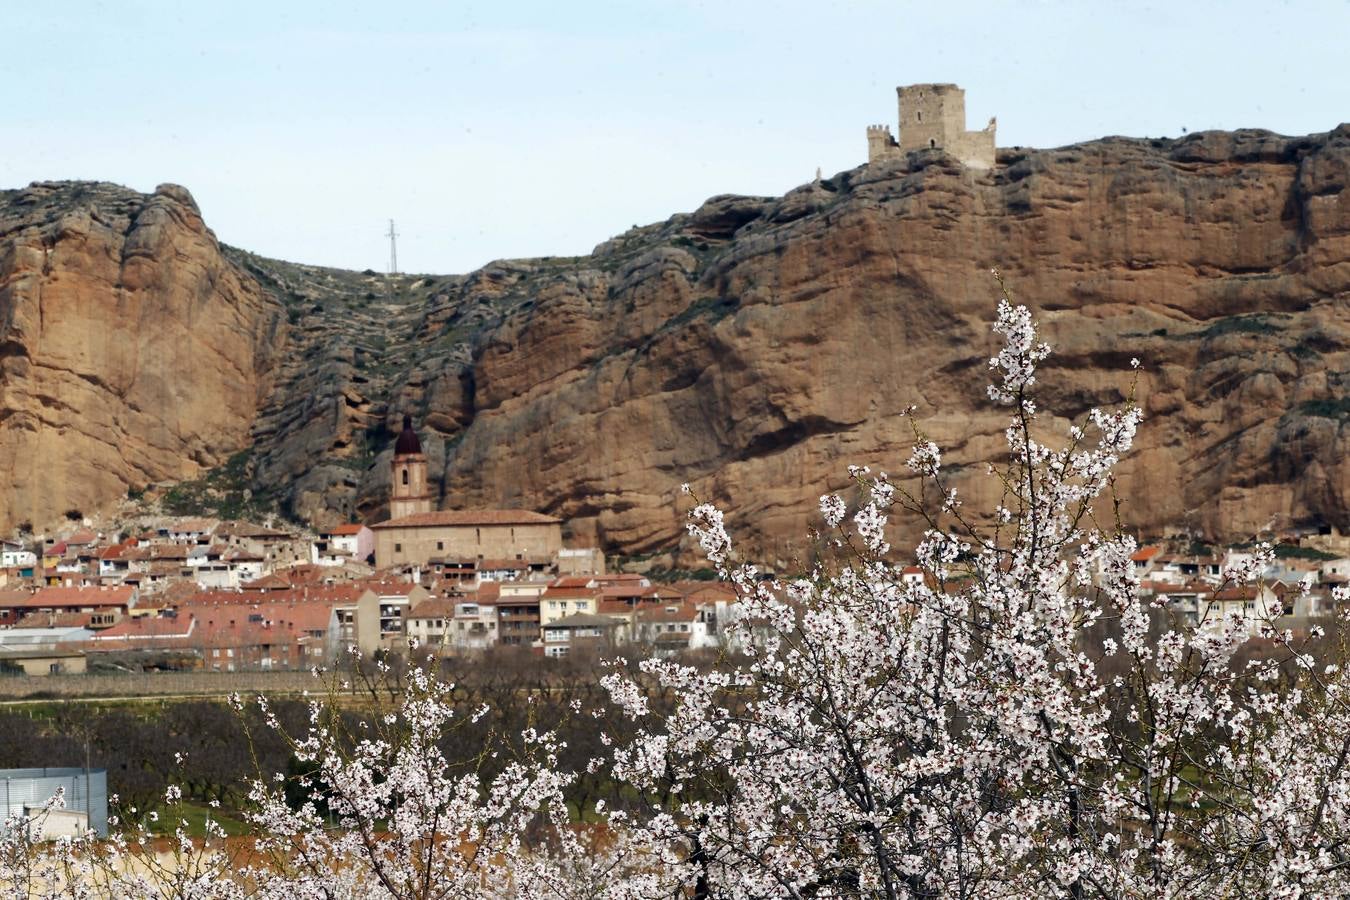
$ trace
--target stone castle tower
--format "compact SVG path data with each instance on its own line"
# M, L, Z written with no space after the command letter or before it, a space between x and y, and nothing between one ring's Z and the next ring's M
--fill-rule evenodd
M868 163L881 159L901 157L912 151L927 149L941 149L957 159L967 168L988 169L994 167L996 120L992 118L982 131L966 131L965 126L964 90L953 84L917 84L897 88L899 115L899 142L892 136L889 126L877 125L867 127Z
M427 460L421 449L419 438L413 429L411 417L404 415L403 428L395 444L391 476L390 519L395 519L432 510L432 499L427 478Z

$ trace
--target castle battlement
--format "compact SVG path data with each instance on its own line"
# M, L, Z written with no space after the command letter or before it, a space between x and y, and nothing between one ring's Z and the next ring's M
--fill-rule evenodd
M892 137L888 126L874 125L867 127L868 162L897 157L916 150L940 149L955 157L965 166L975 169L988 169L994 167L996 120L991 118L987 126L979 131L967 131L965 125L964 91L955 84L931 83L897 87L899 130L899 141Z

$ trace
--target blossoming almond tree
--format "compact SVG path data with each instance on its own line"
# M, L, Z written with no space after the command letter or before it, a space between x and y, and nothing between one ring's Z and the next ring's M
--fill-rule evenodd
M1135 437L1139 409L1094 410L1053 444L1045 442L1033 395L1037 366L1051 350L1037 338L1029 310L1011 303L1005 290L994 329L1005 345L991 361L990 400L1011 409L1005 462L989 470L1002 484L1003 502L983 519L967 516L943 469L941 450L918 431L909 469L942 500L934 510L883 474L851 470L864 498L850 520L843 497L826 495L820 505L839 564L786 583L762 579L753 565L736 565L721 511L707 504L693 510L690 528L708 555L743 595L733 633L748 657L746 664L705 674L674 661L648 660L641 678L608 677L612 697L646 730L614 754L616 775L638 787L682 797L641 825L650 840L684 846L704 896L769 897L1225 896L1344 892L1350 728L1339 669L1317 673L1289 634L1262 627L1268 654L1243 667L1233 661L1249 630L1236 618L1199 631L1142 606L1131 556L1136 544L1115 522L1112 471ZM898 506L930 523L916 553L926 577L906 580L885 539L886 517ZM656 718L647 709L648 682L678 689L681 699L673 715ZM1232 581L1248 582L1271 561L1267 546Z

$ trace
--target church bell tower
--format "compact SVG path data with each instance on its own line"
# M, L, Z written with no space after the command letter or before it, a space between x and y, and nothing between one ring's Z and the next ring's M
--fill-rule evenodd
M404 415L403 428L395 444L391 476L390 519L397 519L432 510L432 500L427 479L427 461L421 447L419 438L413 429L411 416Z

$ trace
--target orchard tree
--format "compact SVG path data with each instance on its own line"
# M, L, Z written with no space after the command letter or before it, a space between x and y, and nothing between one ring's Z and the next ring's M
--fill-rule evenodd
M1262 637L1273 650L1241 667L1233 659L1250 630L1239 618L1192 627L1168 615L1165 596L1142 606L1131 556L1137 545L1115 520L1112 471L1135 437L1140 409L1093 410L1052 441L1034 400L1037 366L1051 351L1037 337L1030 312L1005 294L994 327L1005 345L988 363L995 376L988 397L1009 410L1006 458L988 468L1002 490L1002 502L981 516L968 515L943 468L941 450L918 429L908 469L929 490L906 490L882 472L850 471L864 498L850 516L844 498L828 494L819 501L836 562L791 581L763 580L754 565L738 563L720 509L700 504L689 526L711 560L742 595L732 633L749 662L703 674L676 661L646 660L641 679L611 676L606 686L645 733L613 752L615 776L652 796L674 796L676 802L626 826L651 843L683 847L704 897L922 897L1323 895L1347 890L1350 730L1341 671L1333 664L1320 671L1288 634L1262 622ZM897 508L922 517L929 525L915 552L925 578L907 580L886 539L887 519ZM653 717L648 707L653 685L676 689L681 697L673 715ZM1272 560L1265 546L1244 568L1225 574L1231 583L1250 583ZM1150 611L1169 621L1161 637L1150 641Z

